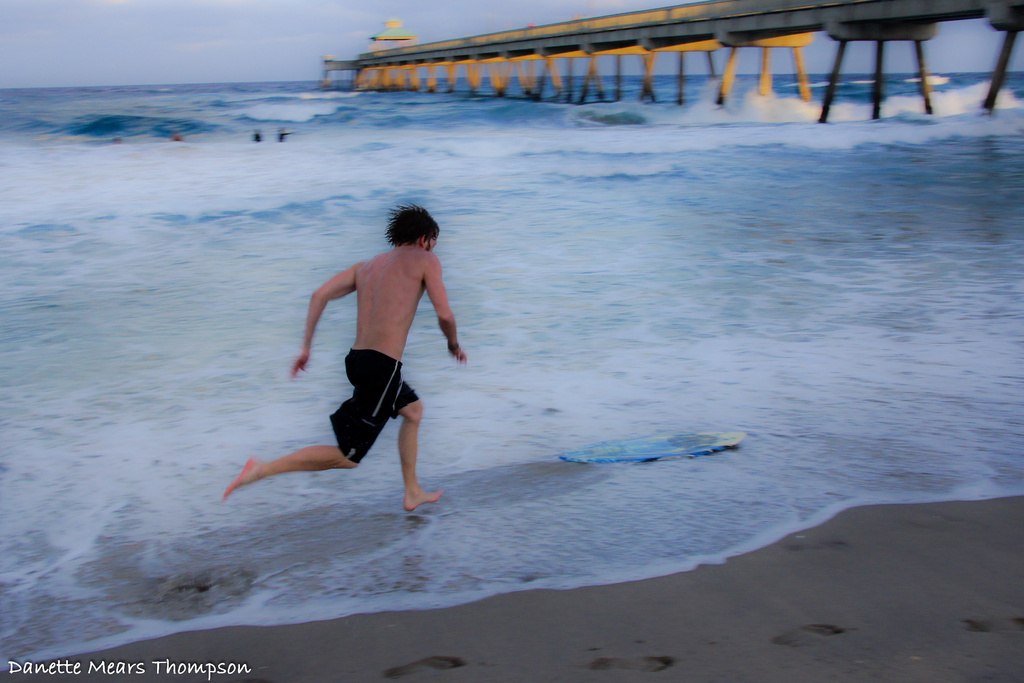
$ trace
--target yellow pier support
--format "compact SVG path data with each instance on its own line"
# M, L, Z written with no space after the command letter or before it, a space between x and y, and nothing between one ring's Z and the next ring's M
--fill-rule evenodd
M369 68L360 73L359 85L363 89L375 89L379 78L379 69L373 68Z
M421 82L419 76L419 68L414 66L407 69L406 72L408 76L408 89L419 92L421 86Z
M382 67L378 87L379 89L386 90L391 89L392 85L392 79L393 67Z
M734 83L738 49L742 47L757 47L762 49L759 91L763 97L772 93L772 74L770 66L770 48L788 47L793 49L795 68L802 98L806 101L810 101L811 95L801 50L812 42L814 37L812 32L792 35L754 40L732 40L725 36L718 38L721 42L731 48L725 72L721 80L717 104L723 105L731 90Z
M482 60L478 63L487 65L489 80L491 85L498 97L504 97L511 75L512 66L506 58L493 58L492 59Z
M471 93L475 95L479 89L482 83L482 77L481 64L475 60L467 60L460 63L465 64L466 70L467 80L469 84Z
M767 96L773 92L773 80L770 68L770 48L766 47L762 47L760 78L759 81L759 94L762 96Z
M563 84L555 59L563 55L557 55L555 56L544 56L545 65L541 73L534 99L538 100L542 99L543 91L545 83L545 76L550 75L551 82L556 92L556 99L562 96L563 90Z
M793 50L794 69L797 75L799 92L802 100L809 103L812 99L812 95L803 56L802 48L796 46Z
M437 80L434 69L436 65L434 64L427 64L427 78L426 80L428 93L436 93L437 89Z
M446 62L444 65L446 69L448 89L447 93L454 93L457 81L458 62Z
M738 54L738 47L732 47L730 51L726 66L719 88L717 103L720 106L724 105L725 99L731 91L735 78L736 65Z
M653 76L657 53L650 52L641 55L644 67L644 76L642 89L639 100L644 101L649 98L651 102L656 102L656 98L653 86Z
M597 63L598 55L592 54L589 59L588 71L584 81L581 95L579 100L579 104L585 103L589 90L590 84L594 83L597 89L599 98L602 102L605 100L604 90Z
M513 58L509 61L513 63L518 80L520 88L524 95L530 97L534 95L537 82L535 71L535 62L544 59L542 56L534 54L521 57Z
M621 58L625 55L637 55L641 57L644 67L644 80L640 97L641 101L648 100L657 101L653 85L654 68L658 52L679 52L680 73L679 82L681 87L685 79L685 75L682 70L684 63L683 54L687 52L704 52L708 53L710 67L713 75L713 63L710 58L710 53L721 48L721 43L714 39L657 48L650 50L640 46L632 46L595 52L591 54L583 53L573 53L574 55L591 57L616 56L616 102L622 98L622 77ZM592 81L598 84L599 92L603 100L603 86L595 63L591 62L591 70L584 84L585 88ZM682 104L682 87L676 101Z
M558 96L561 96L563 89L566 94L566 102L571 104L573 97L574 74L573 76L574 59L579 58L590 57L590 53L580 50L562 53L552 56L552 58L566 59L566 70L564 83L558 75L558 71L552 63L552 81L556 86L558 92Z
M551 59L547 59L546 63L551 79L552 84L556 91L556 97L560 97L564 88L562 79L556 63Z
M528 96L532 95L535 82L535 72L533 60L526 62L521 62L517 64L517 76L519 81L520 87L524 94Z
M546 76L550 70L549 60L545 58L545 62L541 70L538 80L536 84L536 88L533 94L533 98L536 102L542 99Z

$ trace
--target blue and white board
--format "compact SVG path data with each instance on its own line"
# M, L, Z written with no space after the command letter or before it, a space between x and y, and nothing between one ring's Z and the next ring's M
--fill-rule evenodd
M559 456L563 460L575 462L598 463L641 462L686 457L690 458L730 448L735 448L747 435L742 432L703 432L690 434L652 436L626 440L603 442L565 453Z

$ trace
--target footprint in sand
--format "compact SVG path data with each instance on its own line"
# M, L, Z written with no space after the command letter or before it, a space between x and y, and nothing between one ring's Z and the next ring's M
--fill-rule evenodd
M385 677L391 679L399 678L419 672L437 670L447 670L465 666L466 662L460 658L447 656L432 656L408 664L388 669L383 673Z
M674 657L659 656L657 657L613 658L604 657L596 659L586 667L592 670L603 670L618 669L651 672L661 671L672 666L675 662Z
M962 620L966 630L973 632L980 632L984 633L993 632L1020 631L1024 631L1024 617L1018 617L1016 618L967 619Z
M811 542L796 540L789 542L783 547L787 550L796 552L810 550L844 550L848 548L849 544L842 540L833 539L817 542ZM803 539L803 536L796 536L795 539Z
M845 633L849 630L829 624L810 624L805 625L771 639L774 644L795 647L811 645L820 639Z

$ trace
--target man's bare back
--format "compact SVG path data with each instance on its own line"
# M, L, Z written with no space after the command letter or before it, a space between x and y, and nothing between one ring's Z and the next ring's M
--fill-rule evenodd
M355 266L355 286L358 302L357 332L353 348L376 350L401 361L410 328L423 293L427 291L440 321L446 318L453 320L441 276L441 264L436 255L432 253L433 240L423 247L404 244Z

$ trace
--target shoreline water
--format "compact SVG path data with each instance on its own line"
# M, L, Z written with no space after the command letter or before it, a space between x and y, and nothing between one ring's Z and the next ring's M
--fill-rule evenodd
M232 623L294 623L346 614L452 604L523 588L561 589L672 573L762 544L839 506L1017 492L1021 484L1020 279L1021 111L923 118L912 84L892 84L905 90L907 115L832 126L802 125L802 104L791 97L743 98L734 109L637 105L571 106L405 94L361 96L326 106L300 87L226 89L195 97L190 90L42 98L0 122L7 173L0 184L3 334L0 338L4 406L0 509L6 531L0 544L0 654L16 656ZM315 370L298 382L286 381L311 290L340 268L376 252L387 207L419 200L443 220L442 258L466 343L477 351L465 372L451 368L429 315L416 322L408 350L411 383L429 400L423 431L423 478L448 493L430 514L404 516L394 498L393 433L353 476L326 473L255 486L224 506L219 497L248 456L270 457L330 437L328 420L346 386L335 351L351 341L352 307L340 304L326 318ZM557 461L558 454L600 440L707 430L744 430L751 435L737 452L653 466L583 469ZM254 116L296 119L287 143L250 143ZM975 79L949 78L945 104L973 111L985 88ZM210 130L171 144L161 134L170 121ZM97 144L32 141L37 133L75 137L80 130L96 131ZM153 144L99 144L116 131Z
M791 534L767 547L685 573L640 581L560 591L545 590L510 593L451 608L355 615L335 620L271 627L232 627L188 632L51 661L65 673L78 663L80 674L19 674L17 680L108 682L130 672L125 680L152 681L364 681L386 679L517 682L594 680L643 681L658 671L684 672L687 681L782 682L798 680L973 681L1024 681L1024 588L1016 571L1024 559L1024 496L976 501L865 506L846 510L819 526Z

